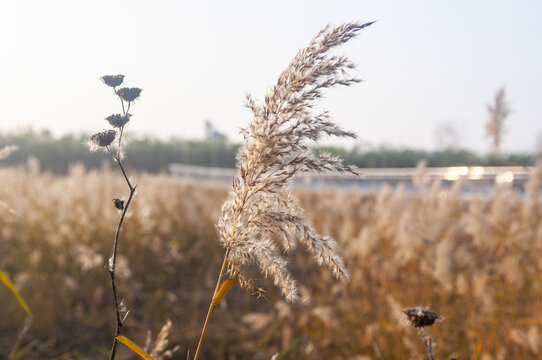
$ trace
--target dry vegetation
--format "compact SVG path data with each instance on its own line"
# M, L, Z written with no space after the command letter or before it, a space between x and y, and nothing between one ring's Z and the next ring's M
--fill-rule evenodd
M540 164L523 197L509 188L499 188L492 197L461 197L459 181L453 189L443 189L437 183L413 193L385 188L377 193L345 192L338 190L296 191L307 218L319 233L335 237L351 278L349 282L338 282L330 272L317 266L298 248L289 269L300 282L300 296L310 296L308 304L287 304L278 290L254 270L258 285L266 289L265 298L258 298L236 287L217 305L201 356L206 359L267 359L302 335L307 336L289 356L293 359L386 359L423 358L426 352L414 329L408 325L400 310L420 305L426 306L444 319L429 330L434 340L436 358L530 359L540 357L542 309L542 237L540 189L542 170ZM106 266L118 214L110 200L124 188L123 180L113 171L89 172L74 166L65 178L40 173L35 163L26 169L0 169L0 268L8 274L34 313L34 321L19 347L28 350L24 359L68 358L89 359L105 357L109 350L113 310ZM133 340L144 345L148 329L155 335L169 318L172 322L168 348L179 345L178 358L184 358L188 349L194 350L223 255L214 225L227 194L227 187L189 183L171 177L139 174L137 193L119 250L118 270L120 292L131 312L124 333ZM26 316L7 290L0 287L0 359L8 355ZM133 354L122 347L119 358L135 358Z
M437 182L410 192L385 188L375 193L348 192L340 189L296 190L299 204L288 190L289 180L296 174L314 171L357 172L326 153L312 154L305 142L327 135L356 137L333 123L326 112L314 113L314 106L327 88L359 82L350 72L356 67L347 59L328 52L355 37L358 31L371 24L350 23L321 30L294 58L260 105L250 97L246 98L253 117L243 134L247 143L239 152L239 173L228 196L227 187L185 182L173 177L138 174L136 202L127 210L136 191L122 163L124 125L131 119L130 108L142 91L138 88L120 88L124 75L101 77L120 99L123 112L106 117L113 128L90 136L91 148L105 148L120 167L123 178L106 167L100 171L87 171L81 166L73 166L67 176L59 177L40 172L38 161L30 161L26 169L0 169L0 266L2 278L17 300L2 292L0 352L11 359L74 359L115 358L118 341L136 349L125 336L144 346L155 359L184 358L199 340L194 360L201 354L205 359L347 359L352 360L422 358L452 358L513 359L539 357L542 263L537 255L542 249L540 186L542 179L542 162L522 195L507 187L498 187L492 196L466 198L461 192L462 180L447 190ZM258 295L235 290L222 297L237 280ZM107 349L114 312L117 326L111 352ZM111 307L106 271L110 272L115 308ZM8 277L27 301L26 316L18 306L25 307ZM126 359L137 356L122 347L118 357ZM117 198L127 183L130 192L126 200ZM231 278L220 285L226 269ZM200 347L209 324L206 346ZM208 313L200 336L200 321ZM112 252L109 246L113 233L115 240ZM0 158L12 150L2 149Z

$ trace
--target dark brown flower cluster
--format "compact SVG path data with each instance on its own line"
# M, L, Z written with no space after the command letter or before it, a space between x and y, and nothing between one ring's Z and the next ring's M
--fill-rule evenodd
M129 122L131 115L131 114L124 115L120 114L115 114L108 116L106 119L112 127L117 128L121 128Z
M117 143L115 143L117 150L116 158L120 159L123 153L122 149L123 145L122 138L124 126L129 122L132 115L130 112L130 108L134 100L140 96L141 92L141 88L130 88L126 87L117 89L123 82L125 75L106 75L100 78L107 86L112 87L115 91L115 95L117 95L121 101L122 105L122 113L112 114L105 118L108 122L114 129L108 130L105 130L90 136L89 145L92 152L100 148L105 148L109 151L109 146L117 139ZM118 128L118 138L117 135L117 131L113 130Z
M420 307L415 308L403 310L407 317L413 327L420 328L433 325L434 323L439 317L436 313L421 309Z
M95 150L101 147L106 147L110 145L115 140L116 134L117 134L115 130L105 130L95 134L90 137L90 144L91 150Z

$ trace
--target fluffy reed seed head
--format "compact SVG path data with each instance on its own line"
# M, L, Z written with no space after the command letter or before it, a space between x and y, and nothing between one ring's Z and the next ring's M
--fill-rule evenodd
M324 89L337 85L349 86L360 81L348 73L356 67L346 57L331 55L329 51L356 36L359 30L372 24L347 23L336 27L326 27L318 33L306 47L299 51L260 106L247 94L246 106L252 110L253 118L248 127L242 130L246 143L238 155L239 173L234 180L232 192L223 206L217 227L221 242L229 253L230 272L238 274L242 285L251 286L252 282L243 271L244 265L257 264L266 277L271 277L288 301L298 301L297 287L287 268L287 262L281 254L282 250L291 250L298 243L303 244L319 264L328 266L337 278L349 279L341 256L337 255L335 241L329 237L319 235L300 215L301 210L287 190L288 181L297 173L331 171L357 173L353 167L343 165L340 159L325 153L314 155L305 143L307 139L315 142L325 135L356 138L356 134L343 130L331 121L327 112L313 114L314 102L322 97Z

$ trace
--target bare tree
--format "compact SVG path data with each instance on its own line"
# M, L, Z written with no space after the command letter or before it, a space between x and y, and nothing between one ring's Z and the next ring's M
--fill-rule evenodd
M504 123L511 111L505 98L505 89L504 86L498 90L495 95L493 104L488 104L487 107L489 114L489 119L486 125L486 134L492 141L492 145L493 151L497 153L500 148L504 131Z

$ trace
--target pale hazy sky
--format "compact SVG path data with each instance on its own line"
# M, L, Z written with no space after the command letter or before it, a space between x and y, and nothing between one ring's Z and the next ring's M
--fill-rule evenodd
M293 56L324 25L356 20L362 22L380 20L338 51L358 64L358 75L365 81L353 87L330 90L323 104L343 127L357 132L361 140L373 144L405 145L430 149L436 148L435 129L440 123L452 124L460 134L462 146L480 151L489 150L489 141L485 139L486 105L500 86L506 86L508 99L514 111L507 121L503 149L510 151L531 151L542 130L542 1L433 1L255 1L88 1L19 1L0 1L0 131L14 130L30 126L36 129L49 128L56 134L78 131L98 131L105 127L104 117L119 110L111 91L98 80L101 75L122 73L126 75L125 85L143 87L142 97L134 108L129 132L165 137L174 136L190 138L204 136L204 119L209 119L234 141L241 140L237 130L250 121L250 113L242 107L245 91L261 99Z

